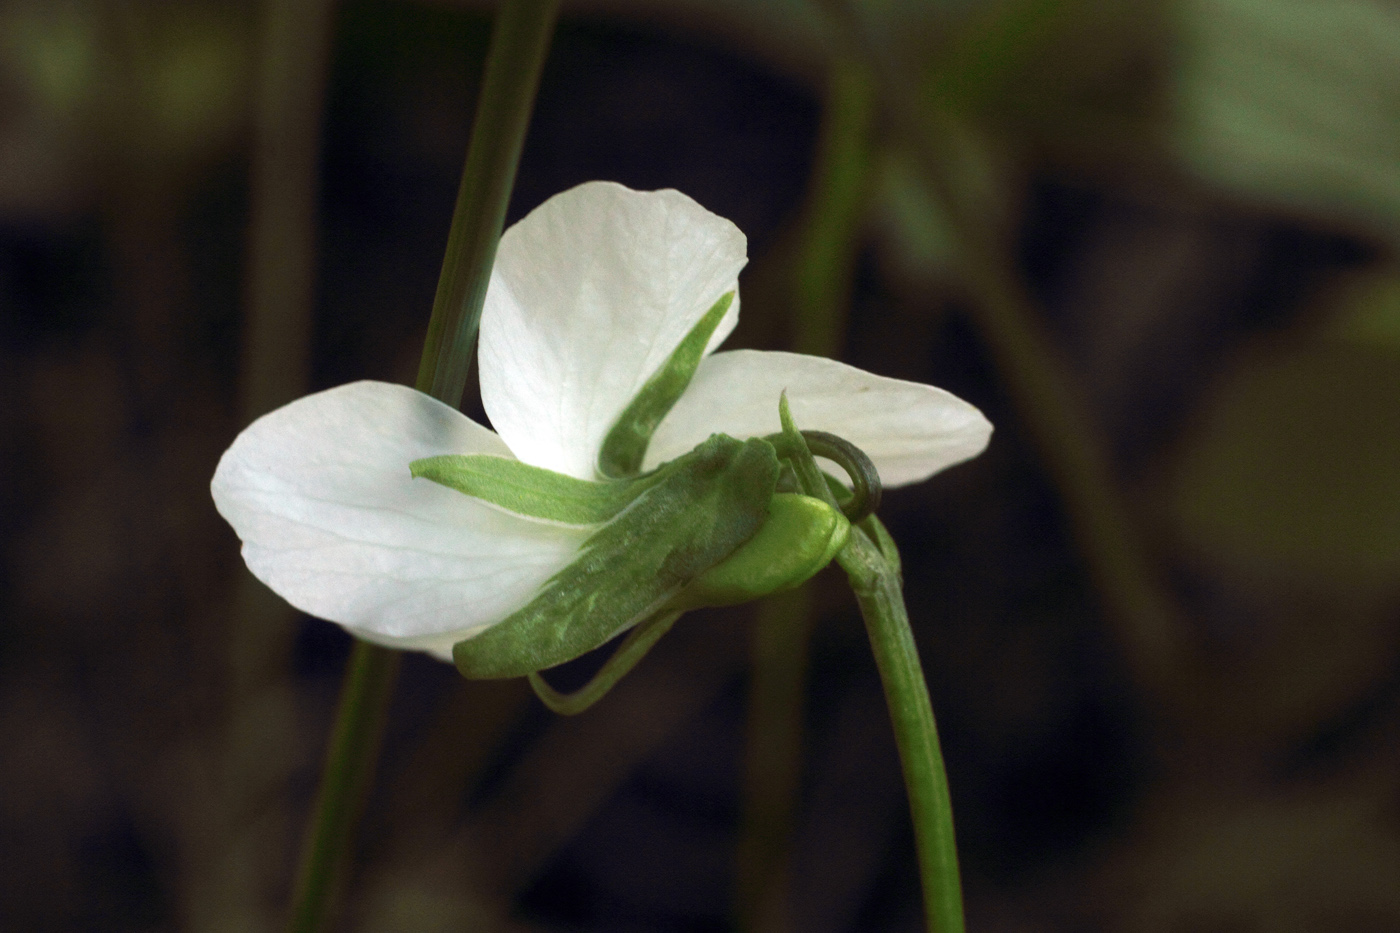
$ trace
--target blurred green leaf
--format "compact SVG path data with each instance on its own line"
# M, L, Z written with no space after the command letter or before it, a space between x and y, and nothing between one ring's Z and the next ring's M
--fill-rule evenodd
M1400 356L1360 346L1336 344L1263 353L1246 358L1210 402L1202 424L1183 451L1172 492L1172 505L1184 539L1204 554L1238 565L1268 565L1284 570L1325 576L1340 581L1400 577L1400 364Z
M926 182L915 155L902 148L887 148L878 155L873 208L876 220L889 256L900 275L917 281L933 276L946 275L952 267L957 235L951 219Z
M98 69L99 39L95 18L70 5L53 4L48 6L12 4L0 12L0 56L9 66L11 80L18 79L42 104L52 116L68 117L79 108L90 89Z
M1339 341L1395 351L1400 351L1400 275L1393 268L1381 272L1369 274L1346 291L1325 328L1323 336Z
M930 61L922 89L925 105L935 110L998 126L1019 145L1045 148L1062 157L1081 160L1143 149L1155 133L1164 115L1169 28L1158 0L1127 4L1106 0L1000 0L976 5L961 22L947 24L950 38Z
M1191 169L1206 179L1239 194L1293 210L1317 214L1394 238L1400 235L1400 7L1368 0L1186 0L1181 7L1184 42L1177 79L1174 144Z

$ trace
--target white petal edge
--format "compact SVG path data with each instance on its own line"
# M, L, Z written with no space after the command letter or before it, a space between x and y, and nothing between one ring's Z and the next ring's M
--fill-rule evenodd
M443 403L405 386L364 380L308 396L260 418L240 434L221 459L210 487L217 508L243 541L243 557L253 574L299 610L340 624L368 641L450 657L450 644L475 634L522 606L547 579L570 562L587 531L534 521L500 510L428 480L410 477L411 460L447 453L511 454L499 437Z
M792 353L740 350L717 353L704 360L685 394L659 426L643 464L648 468L684 453L717 431L742 439L779 432L778 397L785 389L798 428L835 433L864 450L873 460L887 488L918 482L946 468L975 456L986 447L993 427L976 407L937 387L875 375L834 360Z
M737 290L737 275L746 262L746 239L736 226L677 191L636 192L612 182L591 182L553 196L504 233L500 243L480 324L480 375L483 403L493 425L520 460L581 478L596 479L596 458L605 435L623 409L701 317L725 291ZM738 295L710 341L707 352L718 346L738 322Z

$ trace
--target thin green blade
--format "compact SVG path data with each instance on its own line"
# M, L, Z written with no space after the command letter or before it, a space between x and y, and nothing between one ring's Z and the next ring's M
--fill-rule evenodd
M577 525L595 524L609 521L655 481L658 474L635 480L587 481L503 457L484 455L443 455L414 461L409 465L413 476L424 478L522 515Z
M675 349L665 363L646 383L619 417L604 440L599 454L598 469L603 477L622 478L636 475L640 470L647 447L656 428L689 385L700 363L709 340L731 306L735 293L731 290L719 298Z

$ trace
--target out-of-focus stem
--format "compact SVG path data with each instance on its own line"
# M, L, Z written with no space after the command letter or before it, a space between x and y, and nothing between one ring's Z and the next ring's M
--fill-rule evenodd
M465 387L480 314L545 56L557 17L558 0L507 0L497 12L463 176L455 206L447 248L416 384L419 389L455 407L459 405ZM397 652L357 641L349 665L296 888L289 930L306 933L326 927L335 890L353 841L353 830L370 785L399 658Z
M341 882L343 865L353 844L354 828L373 778L384 726L401 656L396 652L357 640L354 644L342 688L336 721L331 735L309 832L303 850L288 928L293 933L313 933L326 928L332 901Z
M333 0L270 0L265 4L251 170L251 195L244 321L239 376L239 416L244 425L306 393L309 380L309 351L314 299L319 155ZM282 602L265 599L265 589L245 573L239 589L232 632L231 683L234 700L267 680L287 660L294 612Z
M315 275L318 166L333 0L269 0L264 4L258 52L250 175L250 210L238 392L240 425L306 393ZM296 612L244 571L236 583L229 622L224 740L210 812L214 814L198 865L190 880L189 928L205 932L262 928L272 907L275 882L269 869L285 842L286 820L278 808L294 761L284 743L268 740L292 731L295 712L286 680Z
M251 209L242 358L240 370L240 414L244 424L306 393L316 257L316 209L319 187L318 168L330 34L334 0L270 0L266 5L251 173Z
M804 702L814 601L809 585L767 598L759 605L752 634L746 731L747 735L742 823L737 850L736 911L741 931L772 933L792 929L788 906L788 852L801 771Z
M1161 706L1170 708L1174 695L1172 683L1183 662L1185 625L1174 603L1153 570L1129 508L1110 465L1111 460L1062 359L1019 282L988 258L966 264L965 275L975 301L973 313L1061 495L1075 537L1138 687Z
M872 77L859 62L840 56L832 62L826 91L825 108L814 174L794 264L791 341L794 352L831 357L838 356L844 344L854 270L860 242L860 230L868 193L872 159L871 134L876 105Z
M451 228L417 380L417 389L458 407L470 372L471 356L481 312L546 54L557 17L559 0L508 0L500 9L493 30L471 140L456 201Z
M1111 465L1110 454L1066 361L1043 325L1043 318L1021 280L999 230L987 220L988 210L953 185L949 170L957 163L952 120L916 95L918 71L871 44L855 5L848 0L827 0L826 5L845 40L871 69L895 125L916 147L926 179L954 228L957 272L971 299L970 311L1060 494L1077 545L1104 603L1106 615L1138 686L1162 708L1170 708L1176 699L1173 684L1184 661L1186 628L1175 601L1154 569Z
M757 610L751 655L743 819L737 853L736 913L740 930L776 933L789 928L786 864L801 771L803 716L813 604L808 587L764 600ZM838 356L843 343L871 158L870 132L874 106L871 80L864 68L851 59L839 58L832 62L815 167L792 268L791 345L795 351L822 356Z

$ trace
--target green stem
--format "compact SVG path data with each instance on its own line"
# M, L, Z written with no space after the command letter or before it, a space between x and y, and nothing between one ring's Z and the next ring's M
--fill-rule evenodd
M897 550L883 526L873 515L852 532L849 542L837 558L849 578L863 616L885 692L907 788L920 869L928 933L962 933L964 926L962 898L949 790L931 704L903 598Z
M380 742L400 658L399 653L356 640L341 691L339 708L328 747L310 831L304 846L293 902L293 910L287 928L292 933L310 933L324 929L356 825L373 777Z
M558 0L506 0L496 16L472 133L416 385L419 389L456 408L465 389L478 322L543 64L557 17ZM352 843L354 828L371 782L399 658L395 651L357 641L349 663L311 827L306 841L288 930L305 933L325 929L338 880Z
M418 389L456 407L460 402L469 376L473 344L527 128L558 10L559 0L509 0L501 6L494 25L468 153L464 167L416 385Z
M902 567L897 547L879 519L872 514L855 526L836 559L846 572L864 618L885 691L910 802L924 899L928 933L963 933L963 912L950 797L931 705L902 594ZM804 436L795 426L785 394L780 399L779 416L801 490L837 508L836 496L815 462Z
M736 855L737 882L735 891L737 927L742 931L772 933L791 929L787 898L787 860L796 801L800 788L803 736L803 717L814 603L811 586L803 586L789 592L769 596L758 605L751 637L742 820Z

